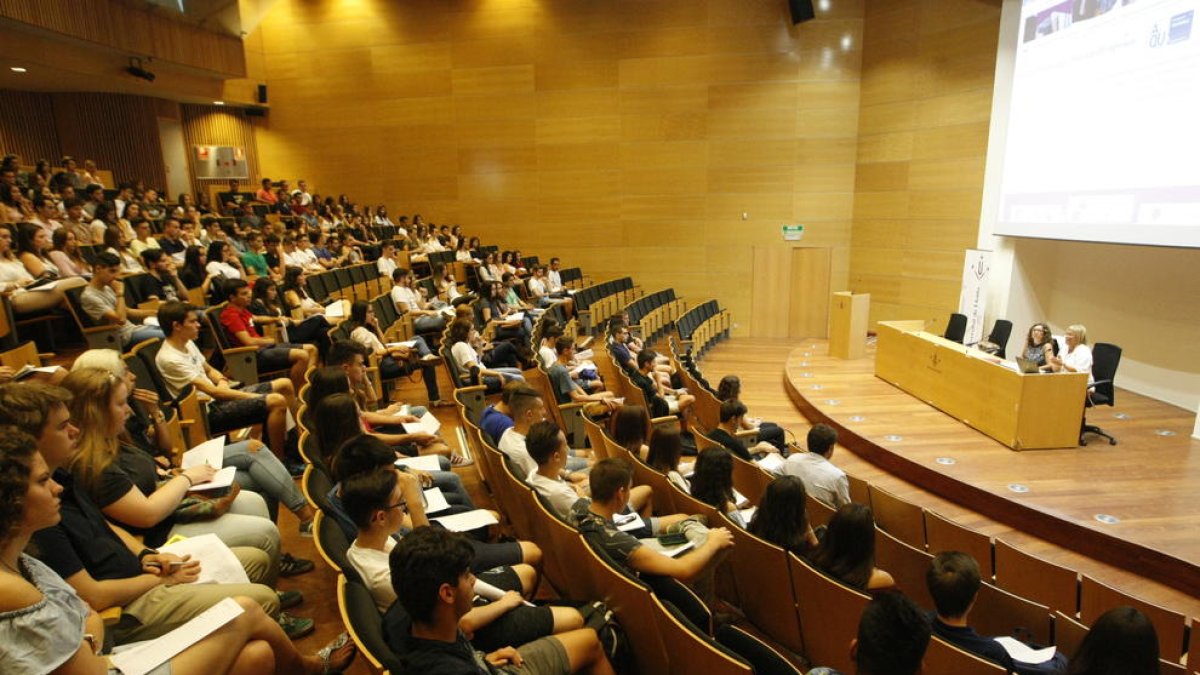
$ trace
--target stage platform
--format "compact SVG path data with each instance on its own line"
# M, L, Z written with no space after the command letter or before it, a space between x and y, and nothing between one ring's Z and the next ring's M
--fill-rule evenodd
M869 344L866 357L848 362L830 357L825 341L807 339L788 353L782 385L796 407L810 422L825 422L839 429L839 443L880 470L990 519L1101 562L1155 580L1195 597L1200 595L1200 444L1191 437L1195 414L1118 388L1115 407L1088 410L1088 420L1117 437L1118 446L1094 436L1086 447L1015 451L874 376L874 344Z

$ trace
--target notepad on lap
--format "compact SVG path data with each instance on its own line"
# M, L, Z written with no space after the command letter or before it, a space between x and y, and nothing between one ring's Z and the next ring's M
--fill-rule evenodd
M440 471L440 466L439 461L436 455L425 455L427 456L409 457L403 457L395 460L395 465L429 472Z
M442 425L432 413L427 411L418 422L408 423L403 424L406 433L417 433L436 434Z
M224 584L248 584L250 581L238 558L226 544L214 534L209 533L186 538L177 536L158 549L161 553L171 553L181 557L188 556L200 562L200 575L194 583L201 584L211 583Z
M233 598L225 598L183 625L154 640L135 645L113 654L109 658L111 665L120 670L123 675L144 675L208 636L243 613L243 609Z
M482 509L476 509L467 512L434 518L432 520L439 523L448 530L456 532L463 532L498 524L497 520L489 511Z

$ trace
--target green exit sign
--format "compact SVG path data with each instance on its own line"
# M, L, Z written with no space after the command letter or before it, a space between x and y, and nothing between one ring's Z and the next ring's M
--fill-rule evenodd
M804 232L805 226L801 224L794 224L792 225L782 225L782 233L784 241L799 241L802 237Z

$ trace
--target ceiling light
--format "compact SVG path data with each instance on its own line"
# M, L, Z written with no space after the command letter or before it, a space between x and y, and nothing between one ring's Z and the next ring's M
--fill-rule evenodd
M212 102L215 105L221 106L225 105L225 102L221 100L217 100Z
M27 69L23 67L18 66L9 67L11 71L17 73L26 73Z

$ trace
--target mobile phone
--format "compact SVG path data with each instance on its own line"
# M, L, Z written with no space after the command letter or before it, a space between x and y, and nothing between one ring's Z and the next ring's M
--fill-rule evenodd
M675 546L684 544L688 542L687 537L682 533L675 533L671 534L661 535L657 537L660 544L665 547Z

